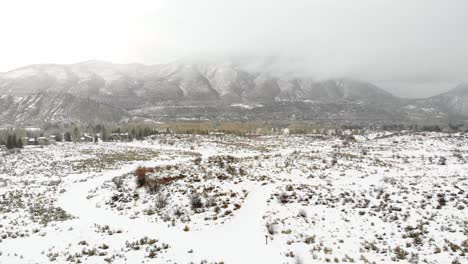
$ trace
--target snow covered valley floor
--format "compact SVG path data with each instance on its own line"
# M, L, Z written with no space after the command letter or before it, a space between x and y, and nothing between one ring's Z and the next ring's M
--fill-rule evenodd
M387 133L343 138L315 135L293 136L267 136L258 138L160 135L140 142L68 143L24 149L19 153L0 152L0 263L240 263L468 263L468 134L422 133L391 134Z

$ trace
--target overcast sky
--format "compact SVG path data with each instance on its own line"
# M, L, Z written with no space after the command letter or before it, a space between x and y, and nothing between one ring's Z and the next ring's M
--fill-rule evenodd
M0 0L0 71L6 71L16 67L36 63L71 63L93 59L105 60L122 63L135 62L154 64L190 57L214 58L239 57L273 58L282 70L309 74L318 78L339 77L350 77L385 83L455 83L468 80L468 0L460 0L283 0L154 0L150 1L86 0L75 1L57 0Z

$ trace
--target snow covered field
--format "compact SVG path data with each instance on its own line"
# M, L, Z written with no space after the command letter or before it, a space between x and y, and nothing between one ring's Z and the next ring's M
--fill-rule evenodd
M468 136L464 134L424 133L383 134L340 138L317 135L258 137L254 138L195 136L157 136L142 142L118 143L70 143L25 149L15 155L0 151L0 263L242 263L463 263L468 263Z

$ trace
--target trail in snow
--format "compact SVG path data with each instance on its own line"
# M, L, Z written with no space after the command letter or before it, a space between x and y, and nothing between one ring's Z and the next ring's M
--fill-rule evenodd
M266 208L268 199L274 186L255 186L246 198L242 208L238 210L233 219L222 226L212 227L205 230L185 232L177 229L168 227L168 223L151 223L142 218L132 219L124 215L119 215L111 211L95 207L93 203L86 198L90 190L117 176L133 171L137 163L133 163L116 170L106 171L101 175L83 182L75 182L65 186L66 192L58 198L57 205L77 218L69 223L74 229L68 233L58 232L50 232L44 237L39 236L13 240L9 241L8 248L14 252L25 256L24 263L35 263L45 256L41 253L46 249L80 241L79 237L93 237L94 233L94 225L109 225L113 228L124 230L124 235L110 238L108 244L122 245L126 240L133 240L148 236L170 245L170 249L166 254L165 258L182 263L204 259L212 261L224 261L225 263L240 264L250 263L254 260L264 263L281 263L280 250L274 243L265 244L265 237L266 231L262 221L262 215ZM189 159L180 159L171 161L155 162L145 162L144 166L168 165L187 161ZM143 162L138 162L139 166Z
M145 236L154 237L168 244L179 254L193 250L196 257L221 260L231 263L247 263L253 259L268 260L268 263L279 263L279 250L272 245L265 245L265 229L262 223L262 214L265 209L267 200L273 187L269 186L257 187L247 197L242 208L238 212L231 221L220 227L210 228L206 230L185 232L181 230L167 227L168 223L152 223L142 219L130 219L126 216L118 215L113 212L97 208L85 198L90 190L119 174L109 173L101 177L82 183L75 184L69 187L67 192L59 199L59 206L69 213L79 217L82 223L89 225L97 224L104 225L111 225L116 228L120 228L127 231L129 235L138 238Z

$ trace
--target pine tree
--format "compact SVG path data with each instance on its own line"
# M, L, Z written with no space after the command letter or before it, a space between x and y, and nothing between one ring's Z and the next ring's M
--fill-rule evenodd
M15 144L13 140L12 135L8 135L7 140L6 148L9 149L13 149L15 146Z
M67 142L71 142L72 141L70 132L66 132L64 135L64 140Z
M23 148L23 143L21 138L18 138L16 145L17 148Z
M101 133L101 137L102 141L106 142L107 140L108 142L109 134L107 130L104 126L102 126Z
M61 133L56 133L55 136L55 141L58 142L62 142L63 138L62 140L62 136Z
M81 140L80 139L80 132L78 128L79 127L74 127L73 134L74 139L72 140L77 141Z

